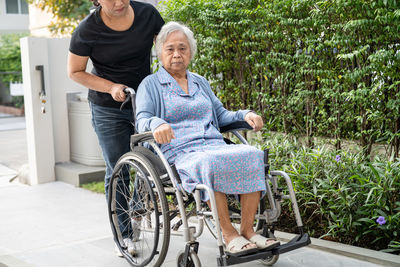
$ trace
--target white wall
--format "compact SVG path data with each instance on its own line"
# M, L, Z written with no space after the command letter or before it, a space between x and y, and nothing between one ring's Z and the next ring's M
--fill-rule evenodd
M27 136L28 156L30 171L30 184L36 184L54 181L55 179L54 167L56 162L66 162L70 160L70 149L68 119L67 102L67 92L87 92L87 89L82 87L70 80L67 76L66 68L69 42L69 38L54 39L31 37L25 37L21 39L21 52L25 97L25 112ZM44 69L44 77L46 94L45 113L41 113L41 108L42 104L39 95L41 89L40 72L34 69L38 65L43 65Z
M0 34L11 33L25 33L29 32L29 15L27 14L6 14L6 5L5 0L0 0Z
M70 38L53 38L51 39L45 39L47 42L50 67L49 80L50 78L50 89L52 92L51 102L50 104L57 107L53 112L54 145L55 153L55 162L65 162L70 160L70 153L69 134L68 121L67 98L66 94L69 92L75 92L79 91L87 93L87 89L79 85L67 77L67 60Z

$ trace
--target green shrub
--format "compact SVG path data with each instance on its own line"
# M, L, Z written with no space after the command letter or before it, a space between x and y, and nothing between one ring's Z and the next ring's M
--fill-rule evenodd
M26 34L0 34L0 81L4 83L8 86L8 82L22 82L22 71L20 49L20 38L26 36Z
M12 101L13 106L18 107L16 108L20 108L24 107L24 96L12 96L11 103Z
M296 138L283 135L266 135L267 142L262 144L262 148L270 147L270 160L273 169L286 171L290 176L292 180L303 221L308 232L314 237L327 239L353 245L391 252L399 252L400 232L400 160L389 161L376 157L371 161L360 153L353 153L346 151L335 151L325 146L318 146L313 149L305 147ZM289 202L285 202L281 219L278 226L283 230L296 231L292 210ZM386 222L381 225L376 221L381 215Z
M82 184L81 187L94 192L99 193L105 194L105 192L104 181L101 181L97 182L93 182L85 184Z
M256 0L245 1L239 0L165 0L161 6L163 17L167 20L181 21L191 27L197 37L198 45L198 54L193 63L192 70L207 78L224 104L230 109L247 108L260 112L266 119L269 130L298 135L305 135L307 139L307 146L314 146L314 137L322 136L333 138L337 149L341 149L343 139L359 140L365 155L370 155L372 146L376 141L388 145L387 154L399 158L400 144L400 31L400 7L397 1L387 1L343 0L338 1Z

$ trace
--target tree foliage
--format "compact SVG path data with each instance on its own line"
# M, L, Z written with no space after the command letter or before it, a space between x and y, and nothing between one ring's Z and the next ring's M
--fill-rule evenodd
M67 35L72 33L72 32L78 24L85 16L89 14L90 7L92 7L92 2L88 0L77 0L71 1L67 0L28 0L29 4L33 4L43 10L43 11L47 11L54 15L54 19L49 26L49 30L55 35Z
M193 70L207 77L222 100L230 108L249 108L261 112L266 120L268 129L307 137L309 147L313 146L315 136L324 136L333 138L337 149L341 148L343 139L358 140L366 156L371 153L372 143L381 142L386 143L388 155L399 157L400 143L400 1L344 0L329 1L313 0L308 1L294 0L166 0L162 8L164 19L180 21L191 27L197 37L199 52L193 64Z
M341 148L343 139L358 140L366 155L370 155L374 142L385 143L388 156L399 157L400 145L400 6L399 0L312 0L308 1L296 0L165 0L161 7L165 20L176 20L188 24L195 32L199 45L199 53L192 65L195 71L207 77L226 106L230 108L250 108L261 112L266 119L269 129L308 137L308 145L312 147L316 136L332 137L337 150ZM29 0L43 9L51 12L56 16L51 28L54 34L70 33L81 19L88 14L91 4L89 0L66 1L54 0Z
M22 82L22 76L21 71L22 71L20 51L20 38L24 37L24 34L4 34L0 36L0 81L6 84L10 82Z
M305 229L311 236L376 250L400 254L400 161L389 161L376 156L372 161L366 160L361 154L343 150L339 152L317 144L313 149L306 147L294 137L281 134L273 134L264 132L265 141L261 144L261 148L270 148L270 162L274 169L283 170L289 174L295 189L297 201ZM290 201L284 201L281 215L277 223L277 229L289 232L298 232ZM379 223L379 218L384 219L383 223Z

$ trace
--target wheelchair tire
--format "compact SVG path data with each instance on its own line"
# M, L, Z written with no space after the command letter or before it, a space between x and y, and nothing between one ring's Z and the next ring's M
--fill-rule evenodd
M236 218L232 218L232 214L240 214L240 202L236 199L234 195L227 195L228 207L229 212L231 216L231 220L232 224L239 233L240 231L240 219ZM207 227L216 240L217 238L217 231L214 218L211 216L206 216L204 221ZM262 199L259 203L256 215L262 215L266 208L265 199ZM265 219L256 219L254 223L255 232L261 229L262 229L265 223ZM208 206L205 208L208 209Z
M264 259L259 260L259 262L266 266L272 266L278 261L279 257L279 255L273 255ZM270 232L269 233L269 237L274 238L276 239L275 235Z
M170 229L169 210L164 189L162 185L157 171L146 157L142 154L134 152L128 152L120 158L115 167L110 182L108 194L108 204L109 218L115 242L122 252L125 259L133 266L143 266L147 265L156 266L161 266L165 258L168 251L170 236ZM127 232L129 237L132 238L136 255L129 254L123 240L123 231ZM120 226L122 220L129 221L128 231L124 230L122 225Z
M259 260L259 262L266 266L272 266L278 261L279 257L279 255L273 255L271 256L261 260Z
M183 264L184 256L185 252L181 250L181 251L178 252L177 257L177 266L180 267L201 267L201 263L198 256L196 252L192 250L190 250L188 260L186 265Z

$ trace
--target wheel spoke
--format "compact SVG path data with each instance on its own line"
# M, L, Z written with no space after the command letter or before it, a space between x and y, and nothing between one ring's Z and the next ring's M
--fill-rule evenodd
M128 237L133 238L134 243L134 248L137 254L133 256L126 254L123 256L134 266L151 265L159 266L164 261L168 248L169 242L169 213L164 190L162 186L156 171L145 157L138 153L131 152L122 157L116 167L110 182L110 188L111 188L109 205L110 219L114 235L119 244L124 244L122 240L127 233ZM160 230L165 227L168 227L167 229ZM117 216L112 216L115 212ZM122 249L127 249L123 245ZM130 178L129 182L126 178Z

